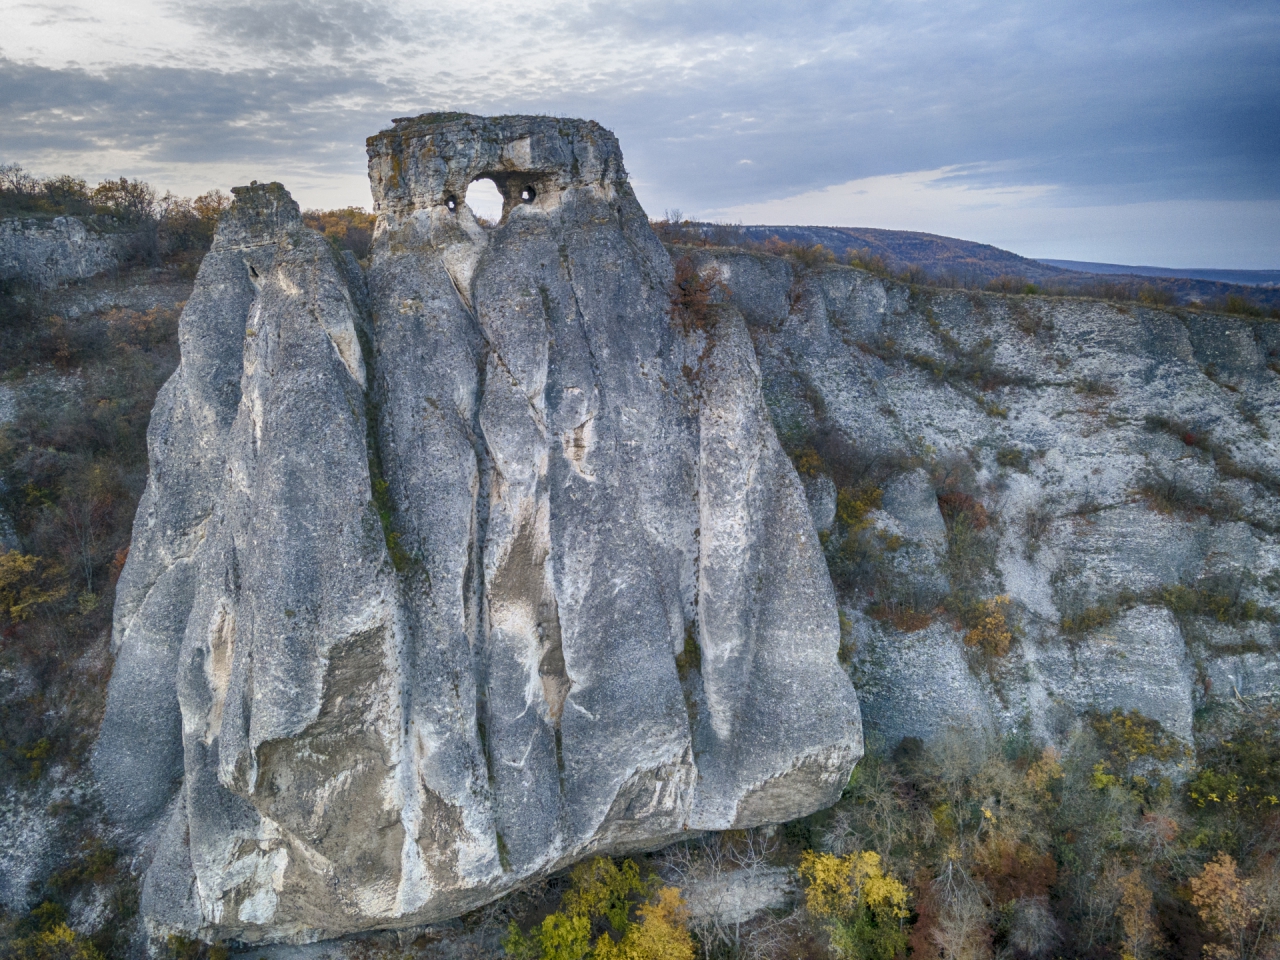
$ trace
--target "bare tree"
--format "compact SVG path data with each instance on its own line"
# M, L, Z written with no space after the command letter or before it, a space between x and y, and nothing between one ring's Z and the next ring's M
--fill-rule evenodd
M789 929L797 924L792 913L777 918L771 914L753 915L754 908L743 896L763 885L777 885L783 872L770 863L778 848L778 841L770 832L760 829L712 834L668 848L661 857L662 871L669 880L684 891L690 907L690 927L702 946L704 957L710 960L715 950L726 949L732 957L763 959L774 955L783 943L792 939Z

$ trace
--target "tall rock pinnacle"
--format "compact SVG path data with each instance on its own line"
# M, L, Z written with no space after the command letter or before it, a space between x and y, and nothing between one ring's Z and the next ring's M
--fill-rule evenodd
M671 316L672 265L630 189L616 138L593 122L448 114L401 120L367 142L377 222L369 275L336 257L278 184L238 188L181 321L182 363L158 400L149 436L152 469L120 588L115 625L117 664L95 765L116 818L152 842L142 909L156 929L251 941L305 941L452 917L588 854L654 847L692 831L738 828L799 817L836 800L863 748L857 699L839 662L836 604L803 490L764 409L754 351L735 306L712 302L693 325ZM470 183L489 177L505 196L500 223L483 224L465 203Z

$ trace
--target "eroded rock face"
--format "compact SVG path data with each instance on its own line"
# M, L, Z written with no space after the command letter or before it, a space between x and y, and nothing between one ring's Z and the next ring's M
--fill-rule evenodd
M88 223L76 217L61 216L52 218L13 218L0 221L0 281L15 281L37 288L51 288L68 281L83 280L104 272L117 269L126 259L137 238L130 232L105 230L91 218Z
M718 270L749 322L775 427L797 453L812 443L826 452L804 479L812 494L826 483L854 491L877 488L879 508L867 511L861 567L846 574L841 593L852 672L870 739L890 751L906 736L930 741L958 727L969 736L1017 733L1064 746L1083 713L1139 712L1185 742L1202 737L1214 713L1280 695L1280 368L1280 324L1084 299L1008 296L912 287L834 263L807 270L775 257L730 250L690 250L700 270ZM951 619L966 589L979 598L1008 597L1009 621L1018 628L1006 652L992 657L965 641L965 627ZM940 508L949 491L960 491L987 526L972 537ZM835 525L827 546L836 576L847 526ZM814 496L815 518L824 523L831 509Z
M115 817L152 839L142 910L156 929L251 941L304 941L451 917L496 897L523 879L593 853L655 846L689 831L749 826L801 816L835 801L862 749L857 698L836 657L840 639L834 595L800 481L777 439L761 394L756 356L737 308L718 304L687 331L667 315L673 268L631 192L615 138L595 123L439 114L400 122L368 143L378 225L368 283L301 222L296 205L278 184L238 188L181 321L182 364L159 398L150 429L151 469L116 607L117 662L95 766ZM500 224L481 225L464 202L468 184L489 176L507 197Z

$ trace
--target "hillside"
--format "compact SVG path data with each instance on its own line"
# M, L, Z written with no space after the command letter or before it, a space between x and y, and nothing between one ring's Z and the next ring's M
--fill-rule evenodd
M1147 266L1139 266L1041 258L1039 262L1070 271L1103 275L1120 275L1150 277L1183 278L1205 280L1240 286L1275 286L1280 284L1280 270L1245 270L1223 269L1181 269Z
M1276 271L1195 271L1193 276L1151 268L1127 268L1107 264L1068 266L1066 261L1043 261L1027 258L990 245L920 232L844 227L745 225L688 223L679 225L686 235L695 235L715 245L732 246L763 244L771 238L805 247L820 244L843 260L856 251L865 251L867 256L880 258L895 274L915 269L937 282L979 289L993 282L1018 281L1017 285L1034 284L1044 292L1058 291L1108 299L1134 299L1143 291L1169 303L1227 305L1229 298L1252 303L1263 312L1280 308L1280 288L1257 285L1275 282ZM1093 273L1084 268L1099 267Z

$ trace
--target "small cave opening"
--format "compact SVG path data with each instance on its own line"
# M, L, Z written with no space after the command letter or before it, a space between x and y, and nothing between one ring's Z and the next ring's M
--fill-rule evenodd
M532 203L536 197L536 191L532 184L526 184L521 188L519 196L522 203Z
M466 202L476 217L490 225L498 223L502 218L504 202L503 195L493 180L483 176L472 182L467 189Z

